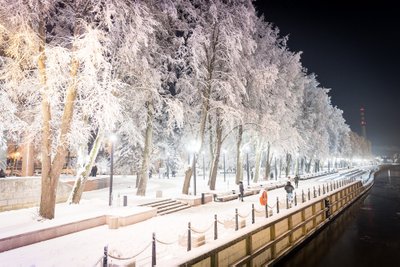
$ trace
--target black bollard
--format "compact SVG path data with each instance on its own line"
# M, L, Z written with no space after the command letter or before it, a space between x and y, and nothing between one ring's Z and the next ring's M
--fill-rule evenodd
M188 237L187 244L188 242L187 247L187 251L190 251L191 249L191 224L189 221L188 226Z
M252 204L252 224L256 223L255 222L255 213L254 204Z
M155 234L153 231L152 238L152 267L155 267L156 265L156 239Z
M128 198L125 194L123 197L123 206L126 207L127 206Z
M304 189L303 191L302 189L302 203L306 202L305 201Z
M308 187L308 200L312 199L311 198L310 189Z
M296 207L297 205L297 196L295 191L294 196L294 203Z
M215 241L218 237L218 230L217 226L218 220L217 221L217 216L215 213L214 218L214 239Z
M104 246L103 257L103 267L107 267L108 263L108 246Z
M268 212L268 206L266 202L265 209L265 213L267 219L269 215Z
M236 232L239 228L238 223L238 210L236 207L235 212L235 230Z
M276 205L277 209L277 213L279 213L279 199L277 196L277 204Z

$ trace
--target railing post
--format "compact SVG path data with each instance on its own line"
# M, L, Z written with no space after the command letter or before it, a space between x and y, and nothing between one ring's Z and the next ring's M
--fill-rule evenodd
M297 205L297 196L295 191L294 196L294 203L296 207Z
M235 212L235 230L236 232L239 228L238 223L238 210L236 207Z
M104 246L103 255L103 267L107 267L108 263L108 245L106 246Z
M155 234L153 231L152 238L152 267L156 266L157 265L156 262L156 239Z
M286 209L289 209L289 200L287 196L286 199Z
M215 214L214 217L214 239L215 241L218 237L218 230L217 226L218 222L217 218L217 214Z
M190 251L191 249L191 224L189 221L188 226L188 237L187 244L188 242L187 247L187 251Z
M325 194L325 185L323 183L323 194Z
M306 202L305 201L305 198L304 191L302 188L302 203Z
M254 204L252 204L252 224L256 223L255 222L255 215Z
M277 213L279 213L279 199L277 196L277 204L276 205L277 209Z
M267 219L269 217L268 210L268 206L266 202L265 209L265 215Z

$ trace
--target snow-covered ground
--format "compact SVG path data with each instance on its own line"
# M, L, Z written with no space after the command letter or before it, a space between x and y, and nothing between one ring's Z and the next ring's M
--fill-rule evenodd
M131 258L136 255L136 266L151 266L151 244L152 236L154 232L157 240L157 264L161 266L175 258L183 257L187 250L186 243L186 235L189 221L195 231L205 232L206 238L206 246L214 245L235 234L234 228L224 228L222 222L234 219L236 207L241 218L245 218L247 227L251 224L251 206L255 205L256 213L261 215L256 218L256 223L265 219L262 213L264 209L259 203L258 195L246 196L243 203L236 200L225 202L213 202L162 216L157 216L142 222L112 230L106 225L97 227L0 253L0 266L96 266L103 255L104 246L108 246L110 253L123 258ZM37 208L33 208L10 211L0 213L0 238L11 235L15 235L24 231L39 229L89 217L98 214L105 214L118 209L131 209L140 204L156 199L156 192L161 190L163 197L178 198L180 194L183 177L178 177L167 179L155 177L149 180L148 188L146 197L139 197L135 195L135 176L114 176L114 207L108 207L108 188L84 193L82 203L77 205L56 204L56 218L52 220L39 220ZM219 177L216 190L223 191L237 189L233 175L228 175L225 183L223 177ZM269 191L269 205L275 208L276 198L285 199L285 193L283 187ZM308 180L299 182L298 194L322 182L315 180ZM206 181L201 175L197 180L197 193L208 192ZM218 240L213 241L213 229L214 215L218 215ZM123 195L128 195L128 207L121 207ZM180 237L184 241L182 245L178 244ZM280 212L285 212L282 206ZM191 248L195 250L200 248Z

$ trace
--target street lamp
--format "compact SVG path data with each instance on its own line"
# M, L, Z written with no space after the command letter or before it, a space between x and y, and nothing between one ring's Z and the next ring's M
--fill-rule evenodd
M224 182L226 182L226 155L225 157L226 152L227 151L223 150L223 161L224 175Z
M196 195L196 154L199 150L201 145L200 142L196 141L192 141L192 144L190 148L193 152L193 175L194 191L194 195Z
M246 158L247 172L247 179L248 185L250 184L250 180L249 169L249 156L247 151L246 153Z
M203 180L205 180L205 152L204 151L202 152L203 158Z
M168 151L167 153L167 167L166 165L167 179L171 178L169 176L169 157L170 155Z
M117 136L113 134L112 134L109 139L111 144L110 161L110 179L109 196L109 206L112 206L112 199L113 181L113 165L114 147L114 143L116 142L117 138Z
M246 167L247 177L247 181L248 185L250 184L250 180L249 165L249 146L247 145L245 145L244 150L246 153Z

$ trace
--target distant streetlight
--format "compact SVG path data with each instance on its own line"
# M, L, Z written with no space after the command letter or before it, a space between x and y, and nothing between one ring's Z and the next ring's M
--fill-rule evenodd
M204 151L202 152L203 158L203 180L205 180L205 152Z
M167 179L171 178L169 176L169 157L170 155L168 151L167 153L167 163L166 165Z
M193 152L193 175L194 191L194 195L196 195L196 152L197 154L199 150L201 145L200 142L196 141L192 141L191 144L192 145L188 148Z
M227 151L223 150L223 161L224 175L224 182L226 182L226 154L225 156L226 152Z
M109 206L112 206L112 199L113 181L113 164L114 148L114 144L117 140L117 136L113 134L109 138L111 146L110 159L110 179L109 196Z
M249 162L249 147L247 144L244 148L244 150L246 153L246 163L247 179L247 183L249 186L250 182L250 175L249 171L250 173Z

